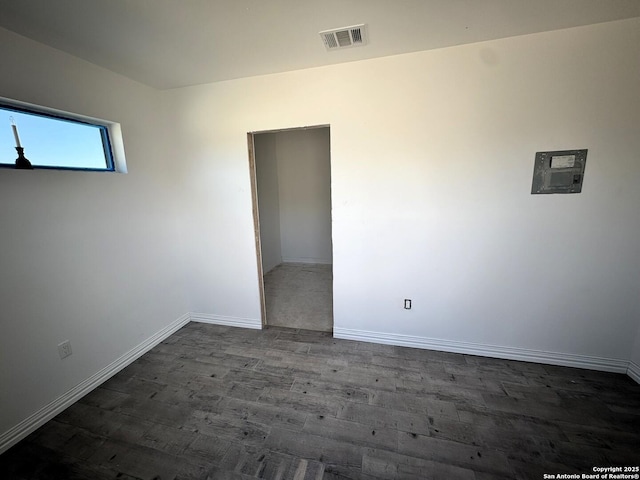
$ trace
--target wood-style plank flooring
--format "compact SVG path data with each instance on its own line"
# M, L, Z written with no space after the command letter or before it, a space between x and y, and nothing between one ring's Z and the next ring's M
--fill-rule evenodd
M260 331L190 323L0 457L0 478L25 480L180 479L401 479L542 479L544 473L590 474L593 466L625 466L640 464L640 385L623 375L333 339L326 333L276 328Z

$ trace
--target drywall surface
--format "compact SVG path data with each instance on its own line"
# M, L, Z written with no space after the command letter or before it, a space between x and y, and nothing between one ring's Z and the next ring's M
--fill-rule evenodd
M0 79L0 96L121 123L129 174L90 172L0 169L0 306L0 433L5 432L93 375L189 311L180 252L179 195L176 183L176 162L165 153L162 134L167 128L163 102L158 92L0 28L0 64L5 66ZM57 345L66 339L71 341L73 355L63 360L59 359ZM13 145L0 146L0 155L16 158ZM28 159L30 145L23 145Z
M330 188L331 174L329 128L314 128L313 129L295 130L276 133L276 150L278 161L282 255L284 262L317 263L330 264L332 259L331 248L331 192Z
M255 134L256 173L257 179L263 269L265 273L282 262L331 264L331 250L330 133L327 127Z
M260 309L254 247L246 132L325 124L331 125L331 178L333 217L334 326L339 328L629 360L638 325L637 290L640 283L640 188L640 89L640 19L633 19L444 49L168 91L167 98L177 126L191 205L187 230L199 232L187 238L190 272L187 279L194 308L223 315L260 320ZM582 194L567 195L530 195L535 151L589 148ZM403 310L403 298L413 299L413 309Z
M254 139L258 201L259 207L259 218L263 273L265 274L276 266L282 263L281 234L280 227L280 212L278 170L276 151L276 134L271 133L255 134Z

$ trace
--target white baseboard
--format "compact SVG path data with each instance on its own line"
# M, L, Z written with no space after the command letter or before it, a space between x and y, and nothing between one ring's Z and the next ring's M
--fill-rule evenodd
M0 454L7 450L72 404L107 380L188 323L189 323L189 314L185 314L138 345L125 354L90 377L74 387L33 414L6 432L0 434Z
M332 260L324 258L303 258L287 257L282 259L282 263L291 263L312 264L332 264Z
M192 312L190 315L190 320L196 322L213 324L254 329L262 329L262 324L260 319L252 319L226 316L202 313L196 313Z
M384 344L442 351L497 358L556 365L619 373L627 373L635 379L629 369L629 362L624 360L534 350L512 347L507 347L445 340L396 334L348 329L334 327L333 334L337 338ZM637 376L640 370L635 370Z
M629 365L627 371L627 375L635 381L635 382L640 384L640 365L637 364L633 362L629 362Z

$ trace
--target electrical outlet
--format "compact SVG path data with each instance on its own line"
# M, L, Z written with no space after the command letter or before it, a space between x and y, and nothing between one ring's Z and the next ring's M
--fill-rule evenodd
M58 350L60 358L63 359L71 355L72 354L72 350L71 345L69 340L66 340L58 345Z
M410 310L412 307L412 303L411 299L404 299L404 309Z

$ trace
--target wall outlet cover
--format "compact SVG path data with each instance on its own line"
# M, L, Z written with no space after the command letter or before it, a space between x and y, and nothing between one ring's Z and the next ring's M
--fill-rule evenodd
M59 344L58 345L58 352L61 359L63 359L71 355L72 354L72 350L71 345L69 340L65 340L65 341Z

